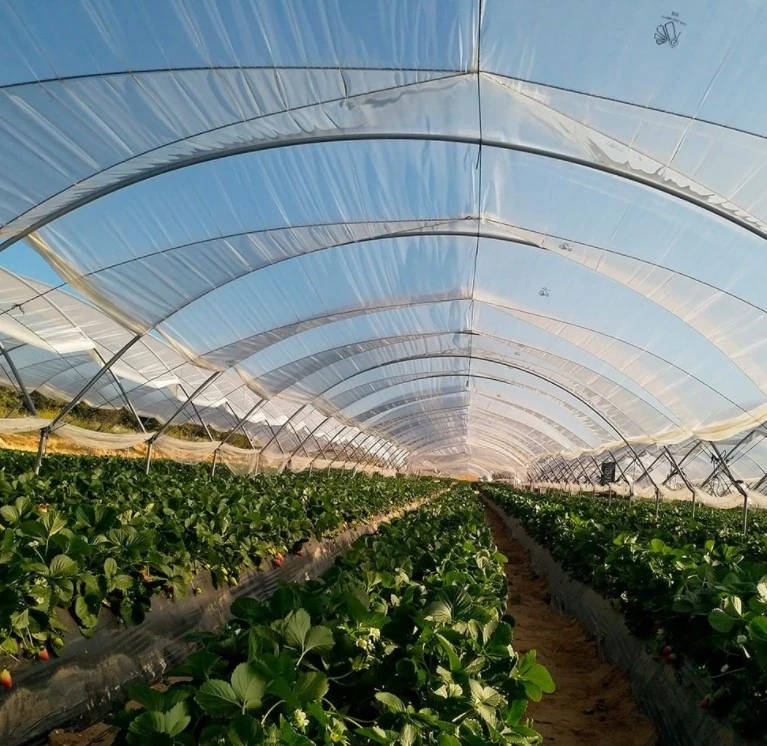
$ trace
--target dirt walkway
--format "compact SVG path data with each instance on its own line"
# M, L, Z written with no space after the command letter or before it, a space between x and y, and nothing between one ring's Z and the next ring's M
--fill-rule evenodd
M494 511L486 507L486 516L498 549L510 559L506 567L510 598L519 602L509 604L509 612L515 617L514 647L522 652L532 648L537 651L537 660L548 668L557 686L556 694L544 696L542 702L531 704L528 712L535 722L535 727L544 737L544 743L564 746L656 746L658 738L652 723L637 710L627 676L598 657L595 644L589 640L585 631L574 619L557 614L548 603L548 585L544 578L533 578L527 553L508 533L506 527Z

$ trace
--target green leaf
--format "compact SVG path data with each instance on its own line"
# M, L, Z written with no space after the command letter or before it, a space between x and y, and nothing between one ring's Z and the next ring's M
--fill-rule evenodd
M262 726L258 720L248 715L238 715L232 722L228 729L227 734L230 743L234 746L261 746L264 742L264 735Z
M187 713L186 702L180 702L168 712L149 711L138 716L129 727L129 734L137 736L139 740L128 738L131 742L139 744L148 743L171 743L173 738L181 733L189 724L191 719ZM158 736L166 736L169 738L158 738Z
M761 616L756 616L749 622L748 629L750 638L758 645L767 645L767 617Z
M304 649L304 653L311 651L321 653L329 651L334 645L334 640L332 632L329 628L322 626L316 626L311 628L305 642Z
M375 699L386 707L390 712L397 713L405 713L407 710L406 706L400 698L393 694L386 692L379 692L375 694Z
M441 634L436 634L435 637L448 656L450 671L455 673L461 670L462 666L461 661L452 644Z
M67 577L77 574L78 570L78 566L77 562L68 556L63 554L61 554L54 557L51 561L49 567L50 575L56 577Z
M441 733L438 739L438 746L461 746L461 741L453 735Z
M266 681L260 677L252 664L246 663L242 663L235 668L231 678L232 687L242 705L243 711L250 711L258 709L261 704L264 692L266 691Z
M708 616L708 620L712 628L723 634L729 633L733 628L735 624L735 620L721 609L714 609Z
M104 572L107 577L110 578L116 575L118 571L118 567L117 563L114 558L110 557L105 560L104 565Z
M75 614L84 628L94 628L98 623L98 615L100 608L100 598L94 594L89 594L85 597L78 595L75 600Z
M548 670L544 666L535 663L525 676L526 681L533 683L540 688L542 692L550 694L555 692L555 684Z
M316 671L301 673L295 686L295 694L302 703L313 701L317 702L321 701L329 689L329 685L327 676L321 672Z
M302 657L307 653L313 650L320 653L329 651L335 644L331 630L323 626L311 627L311 617L305 609L299 608L286 617L283 633L288 646L300 649Z
M180 665L170 671L168 675L181 676L189 676L196 680L206 680L210 678L215 674L220 674L225 668L226 664L220 657L207 650L200 650L192 654Z
M416 728L410 723L406 723L403 728L400 735L400 743L403 746L413 746L416 740L417 734Z
M311 627L311 618L307 611L301 608L288 615L283 633L288 645L302 650L307 636Z
M211 679L203 684L194 698L205 713L215 717L224 716L230 716L242 712L237 694L229 683L221 680Z

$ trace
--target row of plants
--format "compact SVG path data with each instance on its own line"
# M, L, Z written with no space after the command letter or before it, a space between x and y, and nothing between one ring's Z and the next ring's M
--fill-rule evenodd
M482 491L509 515L518 519L530 535L547 548L571 576L589 585L611 600L623 614L630 629L673 667L688 662L707 683L708 693L701 700L700 707L711 708L717 715L729 717L733 725L748 736L763 735L767 709L767 566L764 536L757 528L766 518L755 514L753 535L747 540L734 528L740 520L739 512L701 508L693 519L689 506L662 505L656 520L655 506L646 502L563 495L543 496L527 494L502 486L483 486Z
M505 613L507 588L503 568L505 558L496 551L479 505L465 486L456 486L443 495L355 543L323 577L298 585L283 585L266 603L242 597L233 604L234 621L219 633L195 636L202 648L168 676L182 677L163 691L140 685L129 692L140 708L125 708L114 719L123 727L116 743L167 746L229 744L233 746L339 744L435 744L442 746L539 743L541 738L525 718L526 704L555 689L547 670L536 662L534 651L519 656L512 647L513 619Z
M31 472L32 455L0 450L0 653L46 658L63 643L58 607L68 610L86 636L96 627L101 609L108 606L126 625L142 622L153 594L182 595L192 590L195 574L210 570L216 584L236 585L242 572L282 564L287 553L298 553L311 536L320 539L350 523L383 513L435 491L435 482L424 479L392 479L341 472L325 475L289 474L239 478L222 469L212 478L207 468L157 461L147 476L141 463L129 459L52 455L46 459L40 477Z

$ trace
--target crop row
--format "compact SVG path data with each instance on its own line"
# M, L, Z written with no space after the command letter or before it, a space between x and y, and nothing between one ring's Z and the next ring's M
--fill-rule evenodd
M158 461L148 477L139 463L127 459L50 456L39 478L30 471L31 459L27 454L0 451L0 653L37 655L45 660L62 643L58 607L68 609L85 635L94 629L102 607L108 607L126 624L141 622L154 594L181 595L191 590L195 573L210 569L216 582L235 585L241 572L271 563L281 564L287 552L299 553L308 537L318 537L435 491L434 481L413 479L389 479L342 473L326 475L285 474L251 478L237 477L222 470L212 479L205 468Z
M528 495L501 486L484 486L482 491L511 516L519 520L530 535L547 548L569 574L600 592L622 612L630 629L671 665L691 664L708 685L709 691L700 704L730 718L734 725L749 736L762 732L767 714L767 570L763 535L755 533L748 542L734 530L740 517L726 511L700 510L694 519L688 506L663 506L656 521L654 506L641 502L583 497Z
M527 702L555 688L546 669L535 662L535 651L519 656L512 647L513 621L505 612L506 588L502 556L495 550L480 507L465 487L459 487L359 541L321 578L303 584L282 586L267 603L243 597L233 605L234 620L222 632L197 636L204 647L170 675L186 677L163 692L141 686L130 692L144 709L125 709L116 719L124 727L119 741L135 744L295 744L438 744L442 746L539 743L540 738L524 717Z

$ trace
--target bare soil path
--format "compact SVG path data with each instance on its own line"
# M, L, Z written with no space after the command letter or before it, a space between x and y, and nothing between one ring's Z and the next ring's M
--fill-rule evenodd
M627 675L598 658L596 646L576 620L558 614L549 604L548 584L545 579L533 577L527 552L509 534L504 524L494 511L486 507L486 517L498 549L509 559L506 569L510 597L509 612L515 617L514 647L521 652L535 648L538 661L549 669L557 687L555 695L545 695L541 702L531 704L528 712L535 722L535 727L544 737L544 743L562 746L655 746L659 743L654 726L637 708Z

